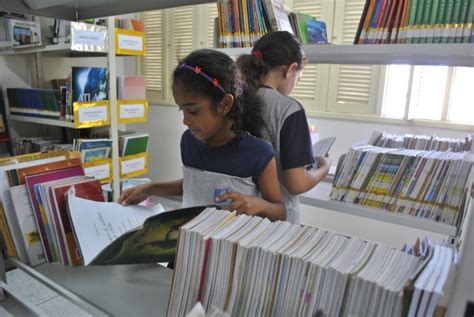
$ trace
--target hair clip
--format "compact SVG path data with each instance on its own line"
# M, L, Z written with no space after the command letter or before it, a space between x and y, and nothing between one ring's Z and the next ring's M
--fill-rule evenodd
M185 63L182 63L177 66L180 68L185 68L193 71L196 75L200 75L206 79L210 82L217 88L225 94L226 94L226 92L224 88L220 85L218 80L216 78L212 78L203 71L202 72L202 68L198 66L192 66Z
M261 51L257 50L255 52L254 50L251 54L257 58L261 58L259 59L263 58L263 55Z

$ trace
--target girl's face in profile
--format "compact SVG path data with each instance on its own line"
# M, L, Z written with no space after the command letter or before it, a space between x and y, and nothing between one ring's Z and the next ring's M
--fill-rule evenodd
M178 81L174 83L172 88L174 99L179 108L183 113L183 124L187 126L191 133L199 140L211 146L217 146L222 145L228 142L229 130L229 123L225 116L219 114L220 112L218 106L217 109L213 109L212 101L210 99L192 92Z

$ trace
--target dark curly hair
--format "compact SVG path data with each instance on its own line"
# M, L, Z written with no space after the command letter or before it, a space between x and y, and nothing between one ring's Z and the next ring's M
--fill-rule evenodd
M279 66L288 65L293 63L297 63L297 70L303 69L306 59L299 40L293 35L286 31L277 31L266 34L257 41L255 43L252 50L252 54L245 54L240 56L237 60L237 65L244 76L247 84L257 90L261 85L265 76L273 69Z
M234 103L232 108L227 115L234 123L232 128L236 133L243 130L247 131L255 136L260 137L262 128L264 123L262 116L262 102L257 95L257 89L248 86L241 80L235 62L227 55L221 52L209 49L201 49L193 52L183 59L175 69L173 73L173 84L179 82L187 89L210 99L212 102L213 111L217 111L217 106L227 92L234 96ZM197 66L206 74L211 78L217 79L220 86L224 89L225 93L213 85L212 81L201 75L197 75L194 71L185 67L179 67L184 64L194 67Z

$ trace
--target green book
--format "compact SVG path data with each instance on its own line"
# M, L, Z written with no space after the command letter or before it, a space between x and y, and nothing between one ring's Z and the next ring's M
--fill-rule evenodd
M301 39L302 44L308 44L308 42L307 21L311 19L316 19L311 16L307 14L299 12L296 12L296 18L299 31Z
M408 43L412 43L413 34L414 30L415 24L416 13L418 5L418 0L411 0L411 1L408 14L408 21L407 25L406 38L405 42Z
M433 2L431 6L431 10L430 17L427 28L426 43L433 43L435 30L437 19L439 6L440 0L433 0Z
M440 0L439 3L439 7L436 21L436 25L434 34L433 43L440 43L441 41L441 36L442 30L444 23L446 14L447 2L449 0Z
M428 27L430 19L431 11L433 0L426 0L424 5L422 23L420 33L418 40L418 43L426 43Z
M449 43L454 43L456 34L456 30L458 26L459 21L459 17L461 13L461 9L463 1L464 0L455 0L452 17L451 20L449 27L449 33L447 41Z
M123 140L122 152L122 156L132 155L147 152L148 148L149 135L145 133L142 133L138 134L126 135L122 136Z
M463 38L462 42L465 43L469 43L471 39L471 33L473 29L474 17L474 1L470 1L470 3L466 19L464 24L463 33Z
M418 43L419 41L420 33L423 22L423 17L424 13L425 3L428 0L418 0L418 7L416 13L414 29L412 38L411 43Z
M462 43L463 41L463 33L465 25L467 22L468 15L470 3L474 2L471 0L463 0L462 3L459 15L458 16L458 20L456 23L455 28L455 32L454 43Z
M450 25L452 21L453 14L454 8L454 4L455 0L450 0L447 1L447 5L446 12L444 22L442 26L440 43L447 43L450 31ZM460 1L458 0L456 0L456 1Z

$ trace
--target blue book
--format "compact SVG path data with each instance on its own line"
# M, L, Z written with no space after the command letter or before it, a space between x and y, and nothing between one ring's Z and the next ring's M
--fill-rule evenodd
M91 101L108 100L108 72L107 68L97 67L72 67L72 102L84 102Z
M306 21L307 29L308 43L311 44L326 44L328 43L327 38L327 33L326 26L325 22L318 20L313 19L309 19Z

